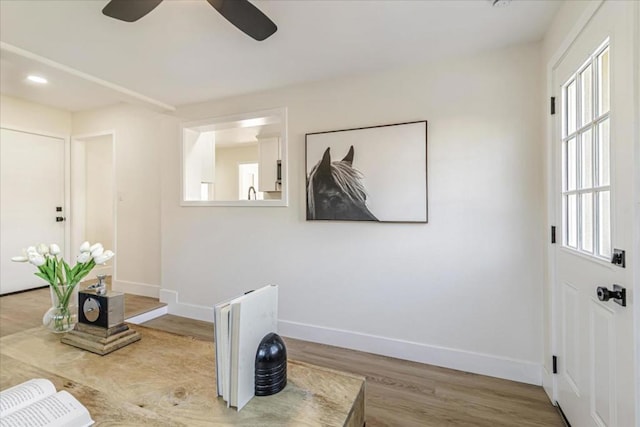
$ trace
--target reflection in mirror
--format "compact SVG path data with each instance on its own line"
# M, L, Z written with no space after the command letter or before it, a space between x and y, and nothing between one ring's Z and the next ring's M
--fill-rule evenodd
M186 123L182 124L183 174L183 186L182 205L193 206L287 206L286 174L286 108L277 109Z

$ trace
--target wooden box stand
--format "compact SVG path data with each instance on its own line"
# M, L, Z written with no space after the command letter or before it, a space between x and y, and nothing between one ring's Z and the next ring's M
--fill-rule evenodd
M73 330L67 333L61 338L61 342L88 351L101 355L105 355L134 342L138 341L142 338L139 333L131 328L126 324L117 325L107 329L100 327L78 323Z

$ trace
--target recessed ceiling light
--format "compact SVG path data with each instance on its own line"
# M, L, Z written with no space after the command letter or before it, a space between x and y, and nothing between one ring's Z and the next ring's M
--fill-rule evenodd
M34 75L29 75L27 78L27 80L31 82L40 84L44 84L48 83L48 80L45 78L40 76Z

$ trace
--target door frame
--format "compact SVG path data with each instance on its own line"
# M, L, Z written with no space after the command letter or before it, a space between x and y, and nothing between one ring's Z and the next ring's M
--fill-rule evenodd
M71 220L70 216L71 198L70 190L71 182L70 164L71 154L71 149L70 136L67 135L44 131L34 128L10 125L0 124L0 128L13 131L64 140L64 157L63 161L64 179L64 200L63 211L65 220L64 223L64 231L63 254L66 259L70 259L71 251L70 245L71 239Z
M560 241L553 246L550 239L546 239L546 267L544 277L544 305L545 323L549 325L548 333L543 344L542 383L544 389L555 406L558 396L557 376L552 373L552 355L556 354L559 347L558 338L558 331L562 326L556 315L559 302L555 286L556 272L555 251L559 249ZM548 237L552 226L558 225L556 194L555 170L557 163L556 153L554 149L556 131L555 127L560 113L556 110L555 117L545 110L547 138L545 146L546 162L545 181L547 200L547 219L543 233ZM634 301L633 308L634 325L640 325L640 299L636 299L632 296L640 294L640 169L635 167L632 178L634 182L632 223L633 242L627 262L633 269L634 274L631 285L631 297ZM603 4L605 0L597 0L588 5L573 27L559 45L546 66L547 87L546 92L546 101L555 96L558 101L560 96L554 91L553 71L559 64L572 44ZM633 156L636 165L640 164L640 120L636 119L640 116L640 53L635 49L635 56L632 60L634 67L633 107L635 111L634 140L632 144ZM636 419L640 420L640 348L640 327L634 327L635 347L635 403ZM633 2L634 12L634 45L640 48L640 2Z
M632 265L634 269L633 287L634 314L633 312L634 325L640 325L640 299L634 297L640 294L640 167L636 167L640 164L640 52L640 5L637 1L634 5L634 32L635 56L633 60L635 87L634 94L634 115L635 119L634 128L635 139L632 144L633 148L633 157L635 166L632 179L634 183L633 206L632 218L635 226L632 231L633 235L633 244L629 261ZM636 417L636 422L640 424L640 327L635 327L635 347L636 401L635 405Z
M117 142L115 129L107 130L81 134L72 135L70 139L70 151L75 143L79 143L84 142L88 139L104 136L110 136L112 143L112 158L113 162L112 166L111 177L113 189L112 200L113 209L112 213L113 225L113 233L112 237L113 247L107 249L110 249L117 254L117 212L118 192L116 172L117 171L116 162L116 146ZM82 220L74 221L69 230L69 235L72 231L76 235L81 234L81 227L87 224L83 218ZM112 259L112 286L117 280L117 256ZM78 168L78 160L72 157L69 152L70 164L70 170ZM79 248L82 242L78 241L72 243L74 253L79 253ZM70 209L76 210L77 202L72 205L70 203Z

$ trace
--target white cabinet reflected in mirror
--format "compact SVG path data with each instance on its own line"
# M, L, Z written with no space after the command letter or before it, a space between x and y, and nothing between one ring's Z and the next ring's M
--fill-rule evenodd
M182 125L182 206L287 206L287 125L286 108L275 109L184 123Z

